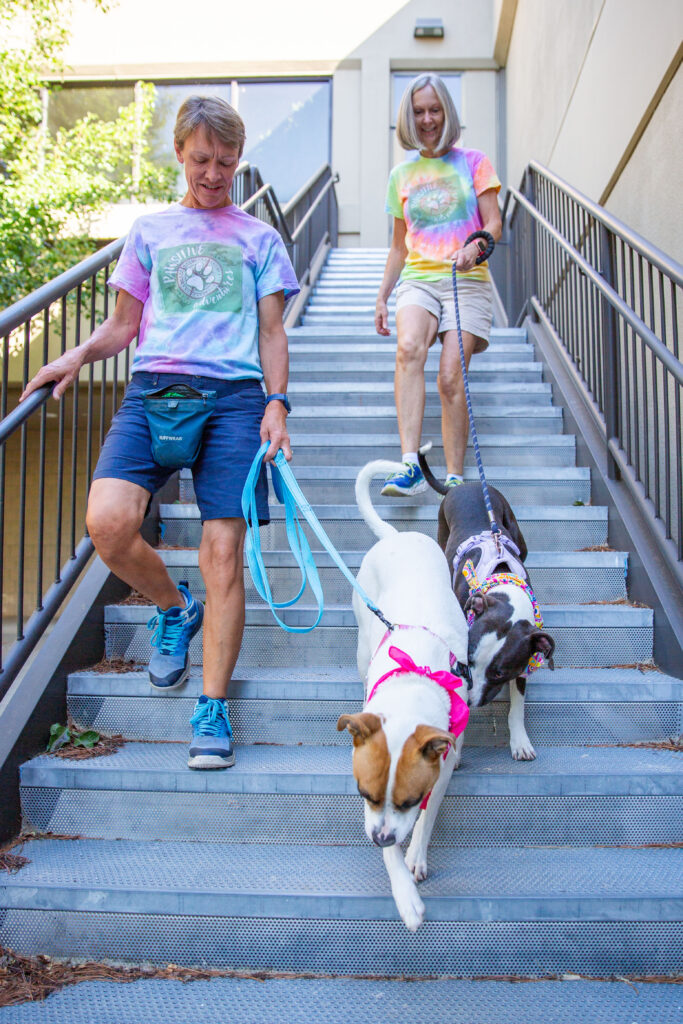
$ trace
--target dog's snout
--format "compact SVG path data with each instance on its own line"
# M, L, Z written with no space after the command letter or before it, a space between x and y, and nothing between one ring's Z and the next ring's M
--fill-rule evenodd
M388 847L396 844L396 835L394 831L387 831L383 828L376 828L372 830L372 838L374 843L380 847Z

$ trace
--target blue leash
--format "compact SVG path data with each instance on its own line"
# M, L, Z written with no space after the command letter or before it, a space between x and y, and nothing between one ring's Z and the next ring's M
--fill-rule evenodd
M484 501L491 527L491 533L496 537L501 531L495 520L481 457L471 401L460 319L455 262L452 266L452 279L462 375L464 384L467 409L475 457L483 492ZM480 264L490 256L494 247L494 240L490 232L478 231L471 234L466 240L464 245L468 244L476 238L481 237L487 242L487 246L476 259L476 263Z
M268 604L276 620L284 630L294 633L306 633L312 631L321 620L324 609L324 596L313 554L299 518L299 511L343 574L367 606L390 631L394 628L368 596L343 561L330 540L300 487L282 452L278 452L271 464L271 475L276 496L285 509L285 521L288 543L301 573L301 586L296 596L287 601L274 602L262 555L255 493L263 459L270 443L264 442L254 459L242 492L242 512L247 525L245 548L247 562L256 591ZM308 582L317 600L317 617L311 626L290 626L278 616L276 609L291 607L301 598Z

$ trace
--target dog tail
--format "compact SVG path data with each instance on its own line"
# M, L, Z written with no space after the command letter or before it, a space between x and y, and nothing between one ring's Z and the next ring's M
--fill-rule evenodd
M445 496L448 492L446 486L438 480L433 474L426 460L425 453L431 448L431 444L421 446L418 452L418 459L420 467L427 483L438 493Z
M375 460L365 465L358 474L355 485L355 494L358 507L366 523L375 535L380 539L393 533L397 532L393 526L383 520L374 509L370 496L370 483L375 476L388 474L399 471L403 468L402 464L387 460Z

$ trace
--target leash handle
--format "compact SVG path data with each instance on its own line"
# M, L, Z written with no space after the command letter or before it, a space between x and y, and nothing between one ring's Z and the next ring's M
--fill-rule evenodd
M496 522L488 489L480 451L471 401L460 319L455 262L452 263L452 280L461 366L465 393L467 410L475 457L483 492L484 501L492 532L495 538L501 533L500 528ZM480 263L487 259L493 250L495 242L490 232L478 231L469 235L464 244L468 244L477 237L482 237L487 243L487 248L477 257L476 264Z
M249 569L257 592L268 604L277 622L286 632L303 633L312 631L321 620L324 610L324 595L310 545L299 520L300 511L324 548L370 610L389 628L394 629L356 580L333 545L301 489L282 452L278 452L271 464L271 472L276 495L285 508L286 531L289 545L301 572L301 586L297 595L288 601L276 603L273 599L261 551L255 490L263 459L270 443L265 442L255 456L242 492L242 511L247 525L245 552ZM275 609L293 606L302 596L306 583L310 584L317 601L317 617L311 626L290 626L277 615Z

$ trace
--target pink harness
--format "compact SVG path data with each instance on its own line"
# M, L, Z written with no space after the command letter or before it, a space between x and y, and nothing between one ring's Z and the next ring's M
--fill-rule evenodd
M469 708L456 691L464 685L462 678L446 670L433 671L428 667L418 667L407 653L392 645L388 651L389 656L396 662L399 667L386 673L377 680L369 693L366 704L370 701L381 684L389 678L398 675L410 673L431 679L448 692L450 700L449 729L455 736L460 735L466 727L469 716ZM426 807L430 794L426 794L421 804L421 810ZM376 653L390 634L388 631L378 647ZM451 664L455 663L455 657L451 651ZM395 627L399 628L425 628L423 627Z

